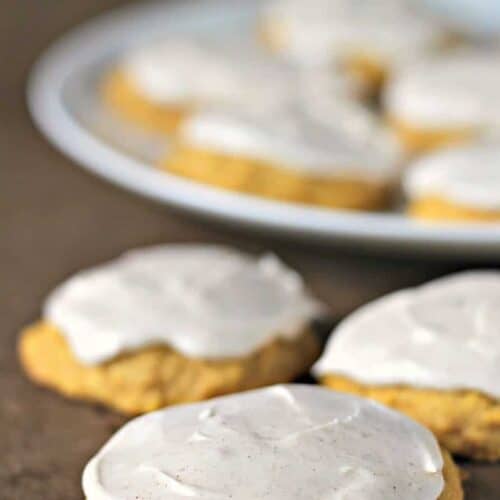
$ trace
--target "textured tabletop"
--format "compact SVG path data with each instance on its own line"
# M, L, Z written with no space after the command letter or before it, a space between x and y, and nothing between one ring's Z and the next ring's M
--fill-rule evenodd
M124 421L122 417L97 407L71 402L30 384L21 373L16 357L16 338L20 327L38 318L41 300L52 287L74 271L112 257L130 247L163 242L195 241L227 243L248 251L272 250L303 273L313 290L329 304L335 317L340 318L360 304L396 288L419 283L447 272L466 267L465 263L424 262L352 255L347 251L315 248L209 224L166 209L126 193L88 175L49 146L31 125L24 103L24 86L28 68L38 53L59 34L104 9L122 3L118 0L32 1L3 3L0 7L0 58L3 62L0 83L0 151L2 156L0 210L2 216L0 254L2 295L0 317L0 497L9 500L75 500L83 498L79 483L82 468L88 459ZM469 499L497 500L500 492L500 466L464 464L468 477L466 487Z

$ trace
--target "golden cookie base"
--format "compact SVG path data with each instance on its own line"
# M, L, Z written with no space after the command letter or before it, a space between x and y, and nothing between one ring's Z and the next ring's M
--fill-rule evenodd
M307 175L281 165L269 164L265 162L239 157L234 157L192 147L179 145L159 166L170 172L202 183L233 191L284 201L342 209L363 210L378 210L387 208L391 200L391 186L385 184L347 178L315 177Z
M106 75L101 85L101 97L104 103L110 107L117 115L126 120L135 124L148 131L170 134L174 132L188 112L188 109L181 107L175 107L163 106L148 100L137 92L133 85L122 72L116 70Z
M414 154L430 152L445 147L465 144L474 138L479 132L473 128L441 129L423 129L396 118L389 118L389 124L403 146L408 153Z
M18 348L21 363L29 377L39 384L50 387L68 397L100 402L126 414L139 414L174 404L198 401L216 396L289 381L306 372L319 355L320 349L319 343L314 334L308 330L294 340L276 340L246 357L215 361L189 358L166 346L152 346L122 355L102 364L89 366L79 362L72 353L64 337L56 327L42 321L29 326L22 332Z
M478 460L495 461L500 460L500 402L475 391L466 390L458 391L446 391L416 388L405 386L382 386L362 384L341 375L329 375L322 378L322 383L328 387L337 391L350 393L373 399L408 415L430 429L445 448L456 454Z
M473 223L480 223L487 222L496 223L500 222L500 211L489 211L471 208L464 206L436 197L423 197L425 198L416 199L410 202L407 211L410 216L414 218L428 221L441 222L445 221L454 222L459 221Z

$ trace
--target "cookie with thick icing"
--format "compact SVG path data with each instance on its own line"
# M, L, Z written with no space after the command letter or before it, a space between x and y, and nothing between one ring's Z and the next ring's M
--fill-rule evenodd
M403 186L407 201L407 210L410 216L427 221L485 223L500 223L500 146L492 143L478 143L480 144L449 149L421 158L410 165L403 175Z
M324 498L354 498L358 500L461 500L463 496L458 469L447 453L441 450L431 433L417 423L402 415L368 400L311 386L295 385L279 385L268 388L220 398L197 404L174 407L137 418L118 431L87 465L83 474L83 487L87 500L131 500L146 498L170 500L187 497L205 500L233 498L241 500L306 500Z
M390 204L392 191L399 174L400 150L396 140L377 120L375 116L355 102L342 98L335 99L319 92L312 98L305 98L278 110L260 108L245 111L230 109L206 110L192 115L181 127L173 150L169 151L161 166L168 171L199 182L230 190L277 200L334 208L360 210L377 210L386 208Z
M323 306L310 295L299 276L272 256L255 258L224 247L197 245L167 245L130 252L113 261L79 273L58 287L45 302L42 320L23 331L19 343L20 360L27 373L34 381L53 388L67 396L97 401L127 413L141 413L171 404L200 400L219 395L291 380L307 370L319 354L319 342L311 329L311 322L322 314Z
M500 123L500 96L498 90L500 86L500 54L499 50L483 49L454 50L446 54L424 59L401 68L389 82L384 94L384 105L388 119L408 150L414 152L427 151L446 146L462 144L497 131Z
M396 292L363 306L345 319L334 331L322 356L313 368L313 373L326 385L333 389L370 397L407 414L424 424L434 432L442 445L454 453L477 459L500 460L500 338L498 334L500 293L500 274L496 271L470 271L446 277L415 288Z

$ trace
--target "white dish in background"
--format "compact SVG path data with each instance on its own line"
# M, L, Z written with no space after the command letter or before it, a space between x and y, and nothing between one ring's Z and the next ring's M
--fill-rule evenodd
M376 249L392 253L439 254L451 257L500 258L500 225L427 224L415 222L398 213L361 213L329 210L295 204L287 204L234 193L194 183L158 170L151 165L151 160L165 147L164 140L138 131L118 121L100 105L97 94L97 79L121 51L169 33L204 33L218 37L244 33L251 37L258 10L258 3L241 0L214 0L207 2L185 0L177 2L140 4L118 10L92 20L64 36L43 55L33 69L28 88L29 107L36 123L52 143L86 169L132 191L157 201L240 226L244 225L275 234L282 234L298 239L329 244L352 244L365 250Z

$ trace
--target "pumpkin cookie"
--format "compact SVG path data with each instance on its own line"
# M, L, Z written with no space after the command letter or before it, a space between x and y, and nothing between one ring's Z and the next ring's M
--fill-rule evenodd
M408 212L410 216L427 221L441 221L477 223L484 222L500 223L500 146L492 144L478 144L473 146L450 149L419 159L405 171L403 178L404 191L408 200Z
M442 44L448 36L435 22L409 2L398 0L383 0L364 2L354 2L350 0L276 0L267 5L262 15L261 31L267 44L276 52L287 59L306 67L330 65L339 66L349 74L355 76L368 90L373 92L380 88L387 76L400 64L435 49Z
M295 385L279 385L268 388L163 410L137 418L118 431L88 464L84 470L82 484L87 500L133 500L139 498L161 498L167 500L188 496L206 500L217 498L237 498L241 500L282 499L355 498L359 500L463 500L463 494L458 469L448 454L441 450L430 432L405 416L364 399L311 386Z
M446 146L466 143L488 133L497 128L500 120L500 51L480 50L454 50L449 53L425 59L401 68L389 82L385 92L384 104L388 120L406 148L411 152L427 151Z
M208 106L219 106L276 108L312 84L317 85L316 79L324 80L326 76L297 71L290 66L272 58L251 44L236 40L222 44L211 41L181 38L170 38L131 51L123 56L103 78L101 90L103 100L118 115L148 130L170 134L175 131L184 118L193 111ZM337 86L339 79L331 74L332 86Z
M161 166L170 172L203 183L248 194L279 200L334 208L360 210L380 210L390 205L392 190L399 173L399 150L394 139L367 110L361 108L358 104L345 99L331 100L316 94L316 98L302 101L277 111L262 109L244 112L231 110L207 110L193 115L182 125L173 151L169 151Z
M308 369L319 353L319 343L309 325L323 310L321 305L309 295L299 276L271 256L255 259L227 248L211 246L171 245L130 252L112 262L78 274L56 289L45 303L43 320L25 329L19 343L20 360L28 375L35 381L53 388L67 396L97 401L130 414L150 411L166 405L191 401L293 379Z
M441 279L413 289L396 292L360 308L342 322L333 333L324 353L312 370L323 382L333 389L369 397L403 412L430 428L436 435L441 444L454 453L476 459L495 461L500 459L500 338L498 334L500 291L500 274L496 271L477 271L463 273Z

